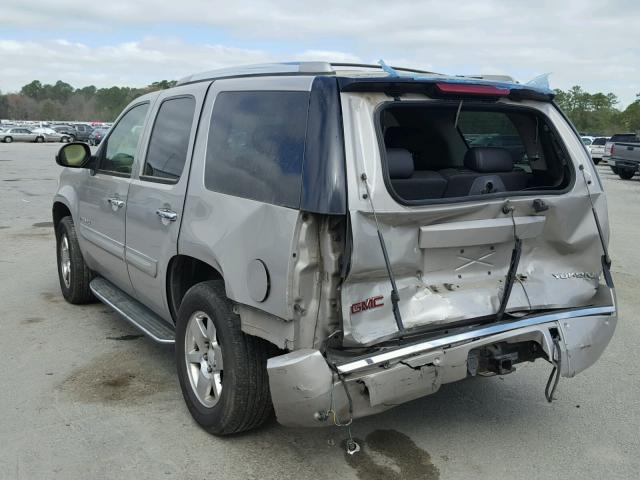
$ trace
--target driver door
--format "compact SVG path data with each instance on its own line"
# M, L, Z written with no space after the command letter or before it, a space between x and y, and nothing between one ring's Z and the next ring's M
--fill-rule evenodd
M127 293L133 293L126 266L124 249L126 208L131 174L138 159L145 122L150 106L148 101L131 106L119 119L97 153L96 170L88 175L78 189L79 224L78 228L85 258L89 267Z

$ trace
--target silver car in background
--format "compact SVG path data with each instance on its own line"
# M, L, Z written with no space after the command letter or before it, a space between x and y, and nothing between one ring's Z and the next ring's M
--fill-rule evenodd
M2 131L0 131L0 141L5 143L18 142L34 142L38 143L45 142L45 135L42 133L36 133L29 129L22 127L13 127Z
M56 142L69 143L72 139L70 135L58 132L52 128L43 127L39 127L32 130L32 132L44 135L45 141L48 142Z

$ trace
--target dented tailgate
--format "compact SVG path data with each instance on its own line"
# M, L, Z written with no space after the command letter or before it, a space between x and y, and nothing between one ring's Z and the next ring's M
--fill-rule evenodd
M352 243L350 270L341 290L344 325L344 341L346 345L370 345L398 334L391 303L391 288L377 234L377 227L369 200L374 202L379 227L385 239L400 298L399 305L405 329L430 327L495 315L499 308L514 247L515 234L522 240L522 249L515 282L506 308L507 312L529 313L534 311L589 306L596 294L601 275L601 246L584 182L577 175L568 192L557 195L526 195L419 206L401 206L389 194L385 186L374 122L375 106L384 96L342 94L347 168L350 181L349 203ZM584 164L596 209L606 226L606 202L595 171L583 147L557 111L550 104L538 104L538 108L553 121L566 144L575 172ZM539 209L539 198L544 198L544 209ZM361 181L363 172L367 177L368 186Z

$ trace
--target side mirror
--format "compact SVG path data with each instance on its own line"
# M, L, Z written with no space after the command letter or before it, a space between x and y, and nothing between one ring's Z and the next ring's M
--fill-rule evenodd
M89 147L86 143L78 142L74 142L72 143L68 143L61 147L56 157L56 162L59 166L74 168L87 168L91 157L91 151Z

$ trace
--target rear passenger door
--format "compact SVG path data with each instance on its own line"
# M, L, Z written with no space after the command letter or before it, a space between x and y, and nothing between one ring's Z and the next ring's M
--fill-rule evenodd
M169 261L176 254L193 146L202 105L209 83L202 83L175 88L159 95L151 116L152 127L139 169L130 186L126 222L126 261L136 297L162 317L171 322L166 295L165 277Z

